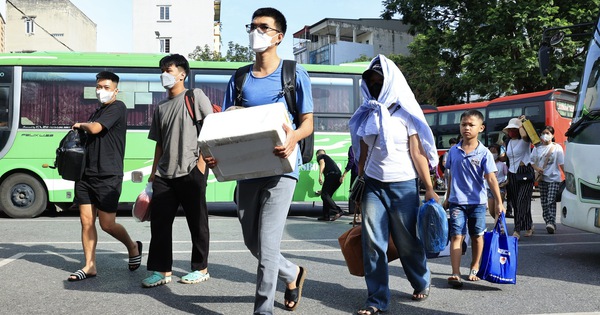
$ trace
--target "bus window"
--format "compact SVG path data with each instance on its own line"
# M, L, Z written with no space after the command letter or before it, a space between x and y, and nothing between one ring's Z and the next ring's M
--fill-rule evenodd
M3 87L0 87L0 130L7 129L9 129L9 122L10 124L9 117L9 87Z
M541 114L540 111L540 107L538 106L528 106L523 109L525 117L527 117L536 116ZM519 116L514 116L517 117Z
M9 99L9 86L2 86L0 89L0 151L2 151L7 142L10 135L10 122Z
M452 134L440 135L439 138L438 145L437 149L449 149L450 147L449 140L452 138L458 139L459 137L459 133L457 130L456 134Z
M21 105L21 128L70 128L74 122L86 121L98 106L95 92L96 80L96 75L101 69L94 70L86 69L79 72L76 69L68 72L64 70L24 68L23 75ZM126 73L112 70L120 77L119 88L117 99L123 101L128 109L128 126L134 128L146 128L150 126L155 104L166 97L166 93L160 82L160 77L155 73L145 72Z
M444 113L440 112L439 115L439 124L442 125L452 125L456 124L458 129L458 125L460 122L460 114L462 113L456 112L448 112Z
M506 123L507 122L512 118L518 117L521 116L522 109L519 107L520 108L513 107L509 107L511 108L492 109L488 109L488 119L506 119Z
M557 100L556 105L556 109L560 116L566 118L572 118L573 116L575 105L574 103L564 102L566 101Z
M312 93L315 113L329 113L352 114L354 111L354 101L353 78L343 78L317 77L315 76L310 78L312 86Z
M435 113L429 113L424 115L428 125L431 126L435 126L435 118L437 114Z
M194 77L194 87L202 89L209 99L213 104L222 105L224 98L227 85L232 75L230 74L195 74Z

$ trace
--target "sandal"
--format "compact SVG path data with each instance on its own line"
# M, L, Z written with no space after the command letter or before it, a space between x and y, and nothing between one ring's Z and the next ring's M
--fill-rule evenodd
M448 284L455 288L459 288L463 286L462 280L460 274L452 274L452 276L448 278Z
M141 265L142 259L142 249L143 247L141 242L140 241L136 241L138 250L138 255L129 258L128 266L130 271L134 271L138 269Z
M210 278L209 272L203 273L198 270L196 270L182 277L181 276L180 282L186 284L194 284L206 281Z
M412 296L412 300L420 302L425 300L428 298L430 291L430 287L428 286L427 288L421 291L417 291L417 290L414 291ZM420 296L422 297L419 297Z
M75 272L71 274L67 280L71 282L79 281L91 278L96 277L96 274L88 274L81 269L80 269Z
M158 286L172 282L171 281L171 276L166 276L159 272L154 271L151 276L148 277L142 281L142 286L145 288L155 287Z
M296 280L296 289L286 289L284 294L285 304L286 309L290 311L294 311L297 307L301 298L303 284L307 273L304 267L299 267L299 271ZM290 302L294 302L293 306L289 306Z
M477 281L482 280L477 276L478 270L474 269L470 269L470 272L468 278L469 281Z
M384 312L378 309L373 306L367 306L369 307L362 308L358 310L356 314L359 315L371 315L383 313Z

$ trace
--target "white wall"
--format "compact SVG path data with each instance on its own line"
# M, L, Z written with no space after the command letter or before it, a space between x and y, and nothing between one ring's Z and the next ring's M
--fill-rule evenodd
M374 56L374 48L372 45L350 42L340 41L333 45L331 49L331 64L338 65L342 63L352 62L353 61L360 57L360 55L365 55L368 57Z
M96 24L92 21L68 0L45 1L41 0L12 0L14 4L29 15L36 16L35 21L50 33L50 35L37 25L34 26L34 34L30 35L26 34L23 14L18 11L11 5L7 4L6 44L5 48L6 52L29 50L39 51L43 50L64 51L71 49L75 51L96 51Z
M198 46L210 45L211 49L214 45L214 0L133 0L133 52L142 52L155 53L160 52L160 46L155 31L159 32L161 38L170 38L170 53L177 53L186 56ZM170 5L170 21L159 21L159 5Z

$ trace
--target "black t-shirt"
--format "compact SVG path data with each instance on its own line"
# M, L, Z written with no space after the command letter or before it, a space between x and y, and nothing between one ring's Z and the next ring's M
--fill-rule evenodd
M341 172L339 168L335 162L327 155L326 154L322 154L318 156L317 157L317 162L320 163L320 160L324 160L325 164L324 171L323 169L323 174L326 175L331 172L335 172L341 174Z
M86 157L84 174L94 176L123 175L123 164L125 148L127 123L127 113L125 104L118 100L108 105L102 105L91 117L90 122L99 122L103 127L102 131L97 134L88 134L86 145Z

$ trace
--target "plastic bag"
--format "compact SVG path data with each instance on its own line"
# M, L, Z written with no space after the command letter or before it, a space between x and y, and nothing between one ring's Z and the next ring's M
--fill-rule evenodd
M152 190L152 182L148 182L145 188L138 196L132 208L132 215L137 221L141 222L150 221L150 210L149 206L151 201L153 191Z
M508 231L506 224L504 212L502 212L499 217L493 230L490 232L484 232L484 243L480 268L477 277L493 283L506 284L516 284L518 244L518 238L506 235L503 231Z
M426 253L438 253L444 250L448 243L448 220L446 212L441 205L437 203L434 199L430 199L420 207L417 217L417 236L421 241L425 249Z

